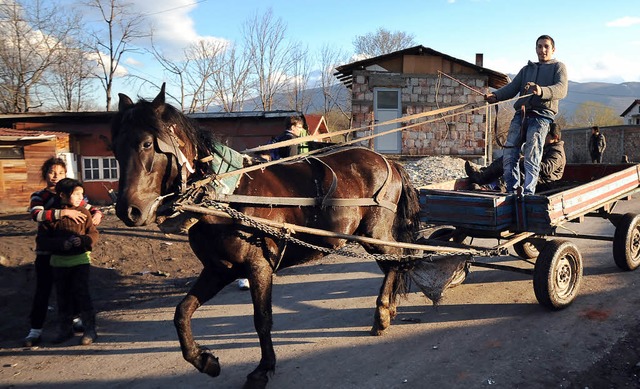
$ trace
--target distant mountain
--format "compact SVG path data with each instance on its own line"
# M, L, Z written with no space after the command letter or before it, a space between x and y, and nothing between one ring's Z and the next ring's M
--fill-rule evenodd
M568 118L572 117L576 109L583 103L587 101L594 101L609 107L613 108L618 115L622 114L633 102L636 99L640 99L640 82L629 82L618 84L595 82L580 83L569 81L568 96L560 102L560 109L565 115Z
M617 114L621 114L632 104L635 99L640 99L640 82L628 82L619 84L615 84L599 82L592 82L582 83L569 81L568 96L560 102L560 111L564 113L565 117L569 119L573 116L576 109L583 103L589 101L597 102L614 109ZM312 88L304 91L304 98L310 102L306 113L318 112L322 110L323 102L323 92L321 88ZM338 96L338 102L343 108L346 103L346 98L350 92L345 88L343 84L337 84L333 86L332 96ZM281 94L275 97L275 109L282 110L289 110L291 105L289 102L290 98L286 94ZM259 106L259 99L250 100L245 103L245 108L250 109ZM514 74L509 76L513 78Z

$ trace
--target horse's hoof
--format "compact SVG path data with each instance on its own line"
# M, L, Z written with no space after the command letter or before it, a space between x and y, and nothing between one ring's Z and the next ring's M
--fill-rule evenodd
M268 379L267 377L262 378L258 379L253 379L249 377L248 377L244 384L242 389L265 389L267 385Z
M381 336L385 334L386 333L386 329L383 329L376 325L374 325L370 331L370 335L375 336Z
M200 356L202 369L200 371L207 374L212 377L216 377L220 375L221 369L218 358L214 356L212 352L206 349Z

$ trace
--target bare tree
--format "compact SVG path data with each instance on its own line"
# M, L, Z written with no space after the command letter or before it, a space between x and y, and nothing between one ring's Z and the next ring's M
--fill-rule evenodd
M310 106L311 100L311 96L306 92L309 87L310 71L311 67L307 49L302 47L301 45L296 45L291 53L292 59L293 60L289 77L288 78L288 91L287 95L288 99L288 105L289 109L301 112L306 112Z
M243 32L246 49L250 55L251 77L255 83L260 99L261 109L268 112L273 109L276 94L284 91L288 80L287 75L291 70L295 60L293 53L295 46L285 40L286 26L280 18L274 19L271 8L261 16L256 13L243 24Z
M163 68L165 73L166 78L174 80L174 83L178 84L180 93L179 97L176 97L174 93L166 92L169 96L178 102L182 111L185 111L187 93L186 88L186 81L189 63L186 59L174 60L163 54L155 45L152 38L152 48L150 52ZM137 78L143 82L151 84L159 90L161 86L156 84L149 80L138 76L132 75L132 77Z
M353 42L355 53L369 57L375 57L417 45L414 41L414 35L399 31L393 32L381 27L374 33L370 33L356 37Z
M142 26L145 17L141 14L131 12L131 6L120 0L90 0L87 5L98 10L104 23L104 29L98 29L90 32L94 40L92 47L100 70L98 76L106 93L106 110L110 111L112 85L120 64L121 58L125 53L135 51L134 40L151 36L149 32L144 32Z
M248 78L250 67L249 57L243 53L237 51L235 44L228 44L221 56L217 57L221 62L219 66L219 70L212 75L211 80L214 93L218 103L225 112L239 111L243 109L245 101L249 93Z
M350 95L347 93L347 89L338 82L334 75L336 66L346 62L348 57L345 52L331 44L324 44L321 48L319 54L319 61L321 68L320 76L318 82L323 94L323 102L322 111L329 124L333 128L333 123L329 123L329 119L337 118L337 116L329 113L338 110L348 120L351 116L346 112L348 107L339 103L343 101L348 104Z
M67 37L73 30L78 28L77 15L71 12L63 12L54 3L46 7L38 0L31 1L27 0L16 1L12 0L0 1L0 103L2 112L26 112L42 106L44 102L38 97L39 90L42 86L44 74L56 63L60 49Z
M82 34L74 33L72 39L68 39L57 53L57 57L53 65L46 74L47 85L52 100L56 101L59 108L65 111L81 111L93 107L93 102L89 101L89 96L94 89L92 81L94 77L92 72L94 67L87 54L86 49L86 44L82 43Z
M608 126L615 125L619 125L623 124L623 119L616 112L613 108L605 106L604 104L593 101L588 101L581 104L575 111L571 125L574 127Z
M216 99L216 95L210 85L213 75L220 71L220 58L224 50L224 44L217 41L211 41L201 40L184 51L188 63L186 75L186 83L191 93L191 102L188 111L190 113L198 111L206 112Z

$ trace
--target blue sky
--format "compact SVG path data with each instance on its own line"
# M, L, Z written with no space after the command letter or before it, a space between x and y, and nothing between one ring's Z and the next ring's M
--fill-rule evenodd
M287 37L308 46L310 52L317 52L322 45L329 44L353 54L353 40L356 36L374 32L380 27L393 31L402 31L414 35L416 43L473 63L477 52L484 54L484 67L504 73L515 73L529 60L536 60L535 41L539 35L550 34L556 41L556 58L566 64L570 81L583 82L599 81L615 83L640 81L640 8L637 0L599 1L538 0L533 3L509 0L449 0L347 1L225 0L128 0L132 8L147 15L148 20L157 28L156 43L165 53L179 52L190 43L202 38L216 38L240 42L242 24L251 16L271 8L274 17L283 19L287 26ZM124 59L127 71L160 80L162 75L152 57L132 53ZM134 96L146 94L119 81L114 90Z

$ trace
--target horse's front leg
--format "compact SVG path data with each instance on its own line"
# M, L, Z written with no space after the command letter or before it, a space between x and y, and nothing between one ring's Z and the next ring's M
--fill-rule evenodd
M273 323L272 304L272 281L273 271L269 264L265 261L257 264L252 264L249 279L254 311L254 325L259 338L261 353L261 359L259 365L247 377L247 381L242 389L262 389L266 387L269 378L268 375L275 373L276 357L272 341L271 332Z
M191 325L191 319L195 311L207 301L217 294L226 284L219 279L213 276L205 267L199 276L196 282L187 295L177 306L174 317L174 324L176 328L182 352L184 359L196 367L199 371L216 378L220 373L220 365L218 360L208 348L199 345L194 341Z

